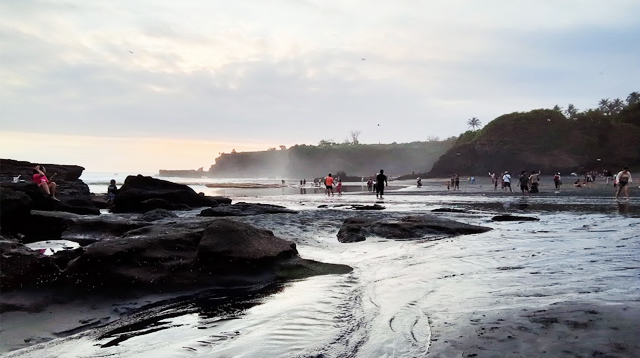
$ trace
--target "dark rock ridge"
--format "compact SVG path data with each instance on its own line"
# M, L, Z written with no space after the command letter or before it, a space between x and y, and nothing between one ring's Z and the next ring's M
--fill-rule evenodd
M72 182L79 179L84 170L82 166L72 165L48 164L33 163L26 161L20 161L8 159L0 159L0 182L11 182L13 178L19 175L27 182L31 182L34 167L39 164L43 166L47 169L47 177L57 172L57 175L54 181L67 181Z
M300 259L294 243L276 237L271 231L259 229L250 225L225 219L217 219L148 226L125 233L121 238L101 241L86 247L84 253L69 263L67 268L62 272L65 284L92 290L116 290L130 288L158 290L168 290L210 283L233 276L260 275L274 280L282 275L286 276L287 267L303 266L316 273L342 273L351 271L349 266L324 264Z
M518 216L506 214L507 215L499 215L492 217L492 221L520 221L518 222L525 221L539 221L539 218L534 217L522 216Z
M1 273L0 289L4 292L24 288L38 288L53 287L57 290L87 290L105 293L134 290L138 291L161 292L206 286L212 284L232 285L252 281L270 281L299 278L322 274L336 274L349 272L351 268L344 265L325 264L300 258L295 243L276 237L271 231L256 228L248 224L225 219L195 218L175 218L154 223L131 220L113 215L90 217L59 212L36 212L32 217L55 222L65 230L59 237L77 242L88 236L90 244L72 251L59 252L51 256L45 256L26 247L21 243L0 237Z
M213 207L223 203L231 204L231 200L223 197L208 197L197 193L187 185L180 184L141 175L127 177L117 193L111 210L116 213L133 212L144 212L159 208L164 209L186 209L190 207Z
M466 211L462 209L450 208L435 208L437 209L432 209L431 212L436 212L453 213L465 213Z
M438 159L429 173L428 177L448 177L455 173L463 175L485 175L489 172L501 172L507 170L513 173L518 173L522 170L539 170L547 174L559 171L565 173L576 172L580 174L590 170L614 170L625 166L634 167L640 165L640 103L624 108L619 114L606 115L593 111L579 114L572 118L567 118L558 111L540 109L527 112L517 112L503 115L493 120L480 130L466 132L459 137L454 146ZM618 148L620 143L625 143L626 150L619 151L615 155L611 155L611 148Z
M205 209L198 216L209 217L243 216L248 216L264 214L278 214L280 213L297 214L298 212L282 206L267 204L239 202L233 205L221 205L216 207Z
M29 249L22 244L5 238L0 235L0 253L1 257L0 264L0 291L4 292L15 289L27 287L40 287L56 281L59 277L61 273L58 267L52 258L43 255L36 251Z
M441 218L431 215L421 215L419 216L409 216L403 217L397 220L378 220L366 218L351 218L344 221L337 235L338 241L344 243L356 242L365 240L367 236L377 236L389 239L400 240L417 239L421 239L427 236L452 236L481 233L486 232L491 230L491 228L466 224L451 220Z
M161 220L169 218L175 218L178 216L177 215L170 211L163 209L155 209L150 211L149 211L141 215L139 219L145 221L149 222Z

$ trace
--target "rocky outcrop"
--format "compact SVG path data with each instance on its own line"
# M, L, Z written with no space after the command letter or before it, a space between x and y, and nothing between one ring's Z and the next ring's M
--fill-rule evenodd
M351 271L348 266L323 264L300 259L297 254L294 243L275 237L272 232L255 228L247 224L223 219L211 221L202 220L183 223L150 226L128 232L121 238L98 242L87 247L81 256L70 262L64 273L65 282L69 285L94 290L115 290L132 288L158 290L168 290L209 283L240 275L258 275L275 279L281 275L291 275L290 267L300 273L299 264L308 268L309 272L339 273Z
M534 217L522 216L516 216L507 214L505 215L499 215L492 217L492 221L500 221L498 222L507 221L516 221L520 222L525 221L539 221L539 218Z
M117 193L111 210L118 213L129 212L144 212L159 208L166 209L183 209L189 207L214 207L221 203L231 203L231 199L220 197L208 197L197 193L187 185L179 184L146 176L139 175L137 176L128 176L123 184Z
M139 219L144 221L151 222L165 219L170 218L175 218L178 216L172 212L168 210L162 209L155 209L141 215Z
M384 220L377 220L366 218L352 218L345 220L337 235L338 241L344 243L356 242L365 240L367 236L377 236L389 239L397 240L420 239L427 237L440 236L453 236L480 233L490 231L491 228L466 224L451 220L441 218L431 215L425 215L421 216L409 216L403 217L397 220L388 219Z
M39 163L33 163L25 161L20 161L8 159L0 159L0 182L11 182L17 176L30 183L34 167ZM56 180L73 182L79 179L85 169L81 166L73 165L47 164L40 164L46 168L48 176L57 173Z
M277 214L281 213L296 214L299 212L281 206L268 204L252 203L239 202L233 205L221 205L216 207L205 209L198 216L209 217L245 216L248 216L264 214Z
M0 236L0 291L4 292L15 289L22 288L40 287L48 285L56 281L60 276L60 270L51 257L45 256L36 251L32 250L17 242L6 239Z
M17 191L7 188L0 190L0 226L3 232L16 235L20 233L21 229L27 225L31 209L33 205L33 201L26 193Z

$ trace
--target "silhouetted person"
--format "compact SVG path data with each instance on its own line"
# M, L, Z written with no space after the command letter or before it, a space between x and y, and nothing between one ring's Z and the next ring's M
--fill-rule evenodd
M383 199L384 189L385 185L388 185L387 178L386 174L385 176L384 174L384 170L381 169L379 174L376 177L376 183L377 181L376 188L376 197L382 199Z

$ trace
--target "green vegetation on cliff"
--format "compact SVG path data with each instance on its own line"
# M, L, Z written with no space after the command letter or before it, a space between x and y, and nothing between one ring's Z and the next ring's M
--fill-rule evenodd
M455 173L467 175L485 175L489 172L499 172L507 170L513 172L539 170L546 174L557 171L581 173L592 170L617 170L624 166L636 167L640 165L640 104L631 97L627 105L621 106L619 101L603 102L609 106L580 112L571 104L564 113L558 105L553 109L539 109L526 112L517 112L500 116L489 123L482 129L461 134L454 146L435 163L429 177L449 176Z
M350 143L338 144L328 141L322 141L322 145L296 145L284 150L275 150L256 152L223 153L216 159L216 163L209 170L210 175L220 177L282 177L305 178L321 177L330 172L343 171L352 176L367 176L375 173L382 169L393 176L413 172L420 172L425 173L430 170L434 162L454 144L456 138L451 138L443 141L431 141L396 144L354 144Z

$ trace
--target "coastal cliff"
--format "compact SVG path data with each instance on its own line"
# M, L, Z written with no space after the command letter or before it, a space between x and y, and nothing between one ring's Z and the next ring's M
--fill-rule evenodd
M309 145L297 145L284 150L276 150L252 152L222 153L208 171L182 170L160 170L160 176L213 177L304 177L308 178L323 177L329 172L335 173L339 171L343 171L353 176L367 176L375 173L382 169L392 175L396 175L413 172L420 172L425 173L432 167L433 163L453 145L455 139L436 141L369 145L365 144L333 144L313 146Z
M560 171L564 173L574 172L581 173L593 170L601 171L605 169L618 170L625 166L633 167L640 166L640 104L637 103L609 116L598 110L587 111L568 118L558 111L549 109L540 109L527 112L517 112L500 116L478 131L469 131L462 134L455 143L434 165L427 177L445 177L457 173L463 175L484 175L488 172L500 172L506 170L513 172L539 170L545 173Z

